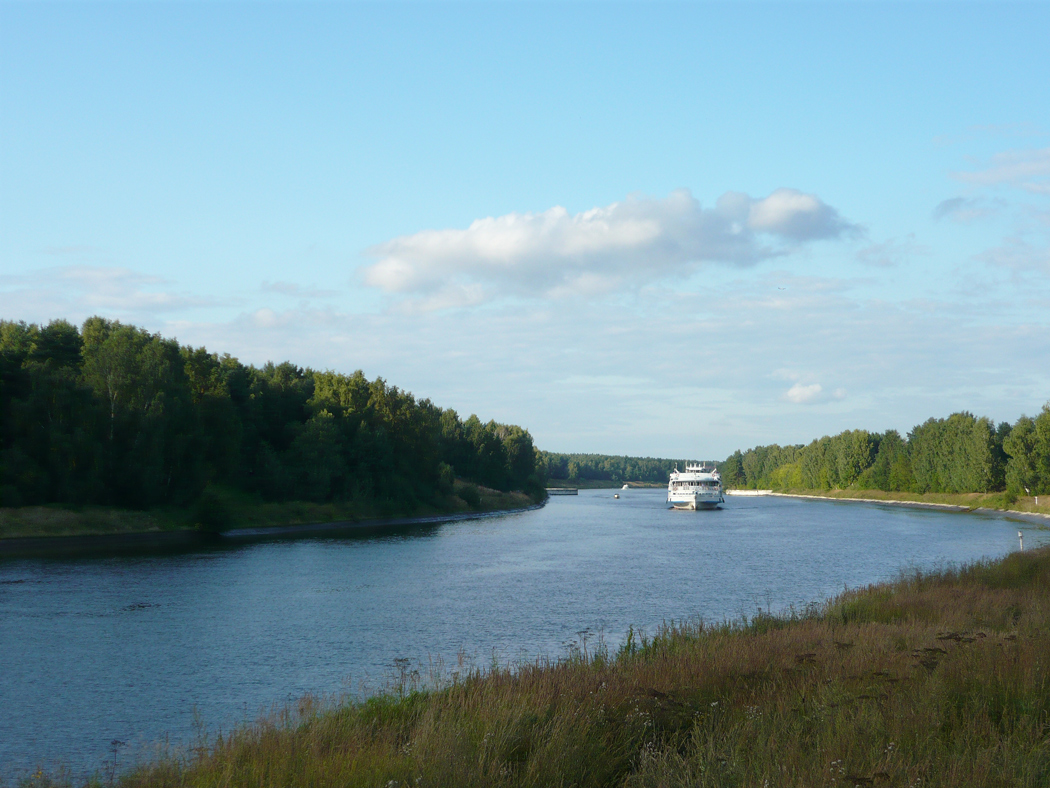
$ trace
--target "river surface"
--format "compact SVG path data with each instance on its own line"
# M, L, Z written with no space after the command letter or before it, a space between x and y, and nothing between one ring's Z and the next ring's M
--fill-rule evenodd
M445 676L456 670L563 656L573 644L593 649L600 633L614 651L630 625L652 633L666 620L696 618L717 621L820 602L848 588L894 578L902 569L936 567L1003 555L1018 548L1018 529L1025 533L1025 548L1050 543L1050 531L999 516L772 497L732 497L722 510L692 513L665 509L664 490L591 491L552 499L543 509L479 520L406 528L378 536L270 541L188 553L0 562L0 784L41 765L79 775L105 771L114 760L113 739L127 744L116 751L120 765L147 756L153 743L190 744L202 724L212 734L310 693L328 696L380 692L393 681L442 663Z

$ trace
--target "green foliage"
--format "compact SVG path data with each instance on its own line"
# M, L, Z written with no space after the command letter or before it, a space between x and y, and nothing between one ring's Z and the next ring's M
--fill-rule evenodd
M194 506L193 515L195 525L200 530L210 532L216 532L230 526L230 509L218 491L211 486L204 489Z
M1032 494L1050 494L1050 402L1035 419L1023 415L1003 440L1003 452L1008 458L1005 475L1007 488L1018 494L1027 494L1026 489Z
M909 445L915 482L915 490L919 492L986 492L1002 488L1001 472L996 462L998 434L987 418L975 418L971 413L955 413L945 420L932 419L914 428L909 435Z
M476 484L469 483L463 483L456 486L455 491L458 496L473 509L478 509L481 505L481 499L480 492Z
M304 369L289 362L257 368L117 322L93 316L80 329L62 320L43 326L0 320L0 488L5 506L40 504L96 504L137 508L169 504L189 507L203 528L219 527L225 513L212 485L278 502L297 500L322 504L353 501L368 509L406 511L416 506L445 506L457 477L502 491L519 490L541 497L546 479L530 434L519 426L461 418L380 380L368 381L360 370L350 375Z
M988 418L978 418L967 412L953 414L946 419L932 418L912 429L906 440L893 429L879 435L858 429L820 438L805 446L761 446L733 454L721 464L725 486L755 489L861 489L924 493L988 493L1010 489L1015 502L1019 494L1050 494L1050 402L1035 420L1024 415L1012 426L1005 422L996 427Z
M546 452L541 452L541 464L546 470L547 478L575 481L640 482L659 482L666 483L671 470L677 465L683 468L687 460L593 454L569 454Z

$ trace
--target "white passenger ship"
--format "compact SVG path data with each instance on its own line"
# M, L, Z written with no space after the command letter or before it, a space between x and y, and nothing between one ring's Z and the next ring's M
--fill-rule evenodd
M667 501L676 509L684 509L693 510L718 508L724 501L720 475L717 469L706 464L687 464L685 471L679 471L677 467L670 473Z

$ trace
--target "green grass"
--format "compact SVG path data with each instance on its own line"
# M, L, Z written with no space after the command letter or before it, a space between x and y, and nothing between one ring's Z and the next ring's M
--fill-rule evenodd
M699 621L666 626L649 638L632 632L617 654L583 644L558 663L541 662L459 676L445 687L421 693L402 683L388 694L360 703L327 705L306 698L299 706L125 772L115 781L126 788L145 786L590 786L746 788L787 786L1038 787L1050 786L1050 552L1046 549L935 573L909 572L895 582L849 592L825 605L786 616L762 614L751 620L712 626ZM60 784L55 778L39 775L26 781L28 787Z
M203 528L228 529L369 520L413 516L426 516L473 511L493 511L527 507L535 502L521 492L504 492L457 481L454 492L440 501L409 506L360 501L341 503L319 503L303 501L267 502L257 496L227 488L209 487L198 503L190 507L162 507L141 511L98 506L70 507L56 505L13 508L0 508L0 538L81 536L172 531ZM466 494L470 503L459 496L460 492ZM463 491L472 487L477 495Z

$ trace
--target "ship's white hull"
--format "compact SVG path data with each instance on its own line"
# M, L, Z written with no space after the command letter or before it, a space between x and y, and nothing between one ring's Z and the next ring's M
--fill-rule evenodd
M713 495L698 493L677 493L669 496L668 501L674 509L689 510L714 509L720 507L723 501L720 494Z

